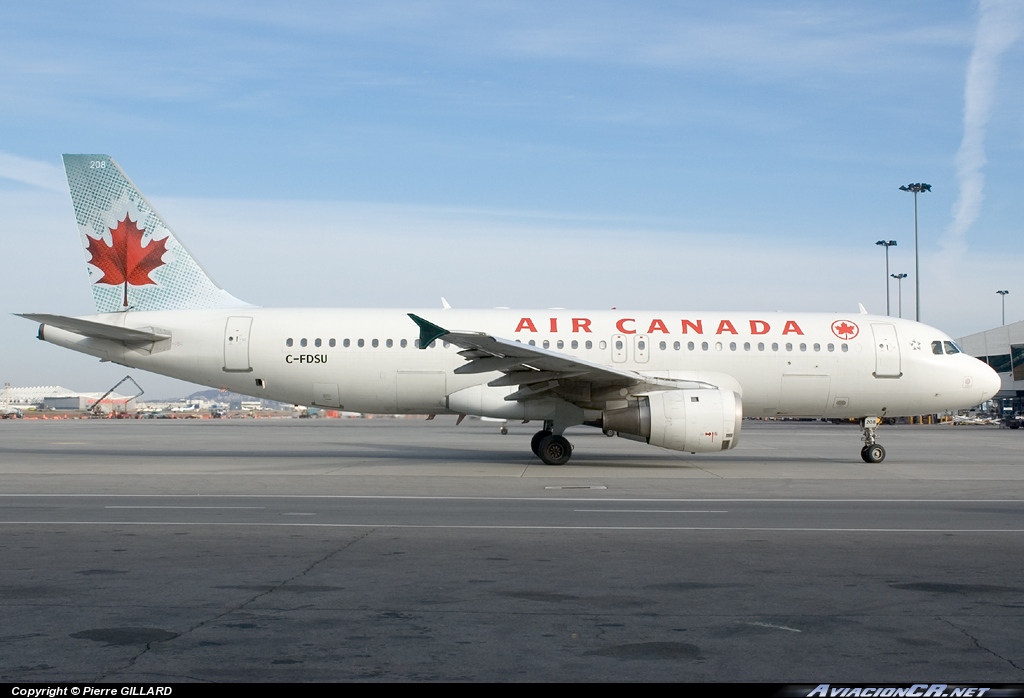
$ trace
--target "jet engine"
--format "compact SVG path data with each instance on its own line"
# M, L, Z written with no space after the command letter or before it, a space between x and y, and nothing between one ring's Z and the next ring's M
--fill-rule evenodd
M616 432L621 436L674 450L694 452L711 452L731 449L737 444L742 422L742 404L740 396L731 390L721 389L685 389L654 392L631 399L625 408L603 411L602 428L607 432Z

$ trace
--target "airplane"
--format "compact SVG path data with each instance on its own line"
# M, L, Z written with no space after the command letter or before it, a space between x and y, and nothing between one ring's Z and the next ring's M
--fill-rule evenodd
M722 452L736 447L744 417L856 418L861 423L863 461L880 464L886 453L875 434L882 418L935 413L979 405L999 391L999 377L988 365L962 353L949 336L922 323L862 312L855 314L673 311L461 309L404 309L262 308L243 302L216 284L112 158L106 155L63 155L63 159L87 265L97 314L80 317L35 313L21 315L39 323L38 339L112 362L226 390L301 405L367 413L441 414L542 422L531 442L531 451L549 466L567 463L574 449L563 433L571 426L587 425L618 436L677 451L696 453Z

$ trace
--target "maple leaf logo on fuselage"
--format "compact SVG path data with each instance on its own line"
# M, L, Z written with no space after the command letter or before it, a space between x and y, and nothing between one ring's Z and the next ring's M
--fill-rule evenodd
M855 338L859 333L859 328L855 323L844 320L838 320L833 322L831 328L834 334L841 339L848 340Z
M166 251L167 237L157 240L151 239L148 245L143 248L142 241L145 230L141 228L126 214L124 219L118 223L116 227L110 228L112 244L108 246L101 238L97 239L87 236L88 242L87 250L91 256L89 263L101 270L104 275L94 283L115 286L124 285L124 308L128 307L128 286L156 285L156 282L149 276L152 271L164 265L162 258Z

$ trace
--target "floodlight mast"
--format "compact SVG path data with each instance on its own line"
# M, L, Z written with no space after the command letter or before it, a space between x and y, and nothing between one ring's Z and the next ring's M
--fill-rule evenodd
M905 273L900 273L898 274L891 274L891 277L897 279L898 283L898 299L899 317L902 318L902 280L909 275Z
M1009 292L1008 290L998 290L995 292L1001 296L1002 312L1002 325L1006 325L1005 318L1005 299Z
M915 304L916 320L920 322L920 282L919 259L918 217L917 194L931 191L931 185L926 183L912 183L898 188L902 191L908 191L914 194L915 247L915 275L916 297Z
M886 310L887 316L891 316L890 307L889 256L889 247L898 245L896 240L878 240L875 244L879 246L884 246L885 250L886 272Z

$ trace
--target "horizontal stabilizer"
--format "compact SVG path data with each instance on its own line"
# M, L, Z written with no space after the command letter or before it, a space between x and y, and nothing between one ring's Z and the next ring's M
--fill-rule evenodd
M111 340L133 344L151 343L171 338L171 334L116 326L90 320L50 314L19 314L21 317L88 337Z

